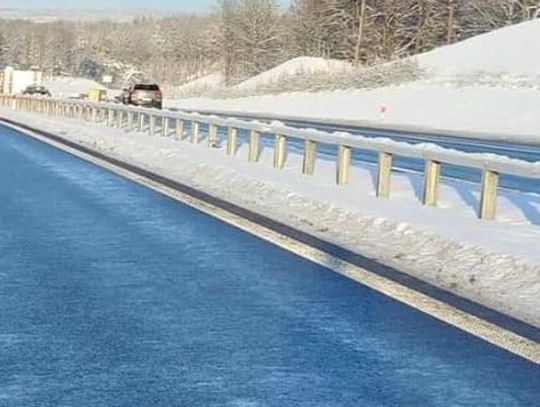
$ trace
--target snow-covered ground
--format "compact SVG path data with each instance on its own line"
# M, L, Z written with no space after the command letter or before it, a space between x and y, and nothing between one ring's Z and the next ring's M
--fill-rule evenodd
M51 93L55 97L63 98L72 97L76 97L82 94L86 94L93 89L106 89L106 87L99 83L89 79L84 78L62 77L55 77L44 80L43 84Z
M487 73L517 76L540 76L540 58L537 51L540 35L540 20L534 20L503 28L448 46L441 47L421 55L415 58L423 69L433 70L436 75L456 75L460 76L482 72Z
M309 75L313 73L322 72L341 73L352 69L351 65L345 61L311 57L299 57L288 61L276 67L251 78L235 86L238 90L245 90L256 89L270 84L279 82L281 79L290 75L305 74Z
M193 98L167 101L168 106L186 109L200 109L259 113L308 119L346 120L352 123L391 126L407 125L425 129L490 133L483 136L497 138L510 136L514 139L529 142L540 142L540 53L534 51L537 47L540 36L540 19L502 29L426 53L415 58L420 68L426 71L428 76L420 81L403 83L403 85L363 90L327 91L315 93L305 92L223 99L203 98ZM287 71L287 64L267 72L275 79ZM303 66L307 70L308 61L304 61Z
M235 157L227 157L223 148L209 149L204 142L197 146L169 138L144 136L71 120L59 120L0 108L0 115L23 121L177 180L296 227L357 252L493 308L540 326L540 253L537 248L540 237L540 195L504 191L500 194L498 219L495 223L476 219L475 210L478 204L478 185L445 180L442 187L440 208L425 208L420 203L421 178L413 174L393 174L392 198L388 200L377 199L374 195L375 169L369 165L353 167L350 186L340 188L334 184L335 173L334 162L318 160L315 176L302 176L301 171L301 157L291 152L284 170L274 170L271 165L272 152L270 148L263 149L260 164L247 163L246 145L242 145Z
M341 91L314 93L304 93L256 96L236 99L221 99L201 98L170 101L165 102L170 107L175 107L187 110L216 110L240 113L254 113L275 115L285 117L322 120L326 119L333 122L346 121L351 124L382 126L414 126L424 129L488 133L486 137L501 139L511 138L516 141L535 142L540 143L540 90L528 88L512 89L504 87L465 86L459 87L422 83L416 83L407 85L382 88L366 91ZM380 112L384 105L385 113Z
M177 95L194 94L204 94L211 90L215 90L220 89L225 86L225 81L224 76L220 73L210 73L194 80L188 82L182 85L171 89L167 89L167 93L171 94L173 98Z

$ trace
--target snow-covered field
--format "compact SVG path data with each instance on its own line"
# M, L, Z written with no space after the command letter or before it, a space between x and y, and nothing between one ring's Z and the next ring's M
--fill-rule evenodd
M338 121L344 120L361 125L365 124L393 126L406 125L427 129L491 133L495 139L512 134L514 139L530 142L540 142L540 53L535 52L540 36L540 19L508 27L421 55L416 58L419 67L427 72L428 76L420 81L403 83L403 85L363 90L328 91L315 93L305 92L223 99L197 98L172 100L167 102L168 106L189 109L200 109L242 112L264 113L286 117L297 117ZM277 78L288 70L286 64L271 71L271 78ZM309 62L304 61L304 70Z
M271 165L272 150L265 147L259 164L247 163L245 145L241 146L235 158L226 156L223 148L209 149L205 143L195 146L169 138L141 136L136 134L71 120L61 120L1 109L1 115L26 122L172 178L301 229L362 254L483 304L540 326L540 254L536 248L540 239L540 195L502 192L500 197L498 222L479 221L474 215L478 201L478 186L445 180L441 192L441 208L424 208L419 201L421 178L412 174L397 174L393 176L392 199L378 200L374 195L374 168L368 165L353 168L349 187L339 187L334 184L335 170L332 162L318 160L315 176L301 176L301 157L290 152L285 170L274 170Z

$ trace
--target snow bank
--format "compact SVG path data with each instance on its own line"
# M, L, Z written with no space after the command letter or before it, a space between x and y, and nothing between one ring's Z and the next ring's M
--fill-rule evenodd
M477 72L512 75L517 76L540 76L540 55L538 51L540 35L540 18L519 24L502 28L452 45L442 47L416 57L419 64L422 68L433 70L434 74L445 75L465 75Z
M210 91L224 87L225 81L223 74L219 73L212 73L188 82L180 86L174 88L172 92L175 96L204 94Z
M65 77L55 77L44 80L43 84L51 93L55 97L70 97L77 96L83 93L86 94L92 89L106 89L106 87L95 81L83 78Z
M423 207L418 200L422 185L420 175L400 173L393 174L392 200L381 200L374 196L376 168L366 164L351 167L351 183L346 187L335 186L335 165L332 161L318 160L315 175L308 177L301 175L302 156L291 147L284 170L272 169L272 148L264 146L259 164L247 163L247 145L240 140L239 152L233 157L227 156L222 148L209 149L206 142L197 145L161 137L139 137L123 130L94 126L74 120L58 120L2 108L0 112L3 116L26 122L137 165L141 166L298 228L359 253L485 305L540 326L540 253L537 249L540 230L540 195L501 191L499 202L499 221L487 222L476 219L475 210L478 200L478 185L443 180L440 193L442 203L438 209Z
M284 79L288 76L302 74L311 74L321 72L334 72L338 73L352 69L350 64L343 61L311 57L299 57L288 61L276 67L247 80L234 87L239 90L250 90L276 83Z
M172 101L166 101L167 106L190 110L205 109L244 113L253 113L274 115L286 117L335 121L345 121L351 124L374 126L413 126L435 131L466 132L472 135L476 132L488 133L487 138L540 143L540 91L533 88L519 88L472 86L449 86L418 82L401 86L387 87L370 90L321 92L317 93L293 93L229 99L196 98ZM382 115L382 106L387 110Z

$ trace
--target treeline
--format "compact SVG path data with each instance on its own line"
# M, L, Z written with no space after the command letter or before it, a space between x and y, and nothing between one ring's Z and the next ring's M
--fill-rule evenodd
M118 82L136 77L174 84L184 82L210 72L222 71L228 84L232 84L257 74L296 56L314 56L347 60L358 65L367 65L411 55L508 25L540 17L540 0L296 0L290 8L285 10L279 7L276 0L218 0L215 12L207 15L181 15L161 19L139 18L129 22L62 22L40 23L18 20L0 20L0 65L13 65L23 68L38 67L53 75L67 74L98 79L105 73L114 75Z
M70 22L64 21L45 23L17 20L0 20L0 65L11 65L24 69L35 67L42 69L49 75L69 75L100 79L103 74L113 74L118 82L129 77L143 77L149 80L167 81L173 83L180 82L212 68L216 61L212 47L212 30L215 20L215 16L187 16L182 15L164 19L139 18L129 22L104 21L100 22Z

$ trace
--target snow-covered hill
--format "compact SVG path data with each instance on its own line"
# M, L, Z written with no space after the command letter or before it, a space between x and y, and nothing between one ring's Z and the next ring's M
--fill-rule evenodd
M416 58L420 66L426 69L433 70L433 74L467 75L477 73L505 74L515 76L540 76L540 52L538 52L540 44L540 20L534 20L507 27L451 45L439 48L421 55Z

